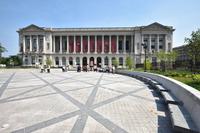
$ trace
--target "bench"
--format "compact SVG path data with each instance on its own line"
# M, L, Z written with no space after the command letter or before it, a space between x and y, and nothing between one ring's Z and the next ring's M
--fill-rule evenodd
M179 105L172 104L168 104L168 109L169 107L171 121L173 130L176 132L185 133L200 133L200 132L194 123L190 115L183 106Z
M182 103L173 96L168 92L164 91L162 91L161 94L162 95L164 99L167 104L171 103L172 104L177 104L181 105Z
M149 83L151 86L155 87L156 85L160 85L160 83L154 80L150 80Z
M163 91L169 92L169 90L165 88L161 85L155 85L155 87L158 91L159 92L161 93Z

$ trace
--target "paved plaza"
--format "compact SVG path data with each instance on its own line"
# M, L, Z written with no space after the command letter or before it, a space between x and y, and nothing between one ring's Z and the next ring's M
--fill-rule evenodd
M39 133L101 133L106 133L110 132L117 133L171 133L171 125L166 106L158 94L146 84L131 77L114 74L91 72L83 72L79 73L75 72L66 72L64 73L57 69L51 71L51 73L39 73L39 70L30 69L26 70L0 70L0 133L26 133L30 132Z

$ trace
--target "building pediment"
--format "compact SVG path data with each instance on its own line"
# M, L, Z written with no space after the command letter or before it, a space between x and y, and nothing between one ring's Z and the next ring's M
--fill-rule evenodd
M143 30L158 31L169 30L171 30L173 31L174 29L173 28L169 26L165 26L156 22L154 23L153 23L147 26L142 27Z
M40 27L33 24L32 24L28 26L19 30L19 31L26 32L39 32L44 31L44 29Z

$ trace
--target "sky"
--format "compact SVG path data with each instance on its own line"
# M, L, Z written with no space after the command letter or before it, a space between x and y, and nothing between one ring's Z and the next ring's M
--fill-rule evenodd
M18 44L18 34L16 31L20 28L33 24L43 27L84 27L95 27L138 26L148 25L154 22L160 23L164 25L172 26L176 29L174 32L173 41L173 47L179 46L184 44L184 37L190 37L191 32L197 30L200 26L200 0L0 0L0 41L3 45L9 51L2 54L5 56L13 55L17 54L19 49Z

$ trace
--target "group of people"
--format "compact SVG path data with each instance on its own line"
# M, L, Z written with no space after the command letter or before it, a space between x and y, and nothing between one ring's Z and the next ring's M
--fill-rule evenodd
M77 67L77 72L81 72L81 70L86 72L91 71L98 72L102 72L115 73L115 66L114 65L111 67L105 66L107 67L101 68L103 67L98 67L95 65L91 67L86 66L86 65L82 67L82 70L80 65L79 64Z
M102 72L115 73L115 68L114 64L112 67L107 66L103 68L101 67L97 67L97 65L91 66L90 67L87 65L86 65L81 68L81 67L79 64L76 69L78 73L79 72L84 71L86 72L91 71L98 72ZM45 72L50 73L50 66L44 65L40 65L40 72L43 73ZM62 71L63 72L67 72L69 70L69 66L63 66L61 67Z
M40 73L41 73L45 72L50 73L50 66L42 65L40 65Z

